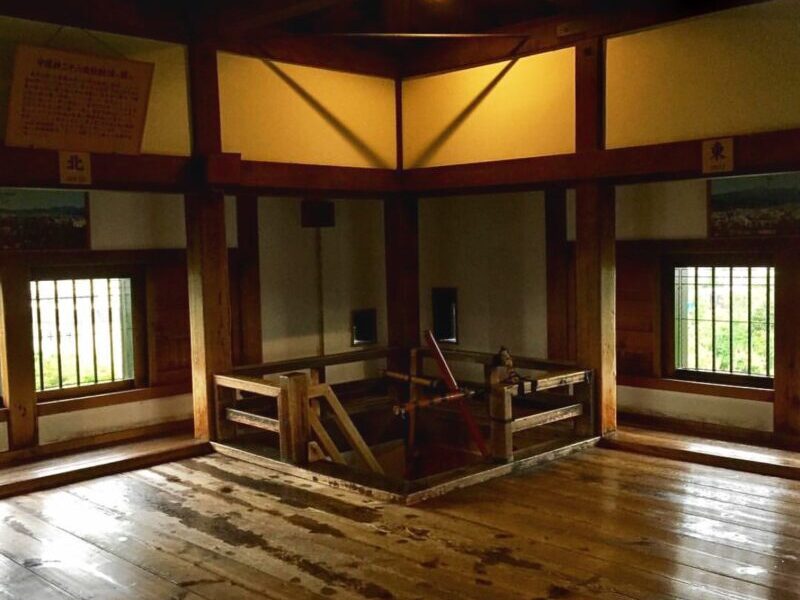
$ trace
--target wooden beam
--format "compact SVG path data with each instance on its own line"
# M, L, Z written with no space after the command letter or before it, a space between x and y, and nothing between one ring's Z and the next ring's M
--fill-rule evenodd
M569 248L566 229L567 225L566 192L564 188L545 190L545 197L547 308L547 324L548 358L559 360L567 360L571 358L569 348L569 275L570 271L569 256Z
M800 435L800 313L797 306L800 295L800 264L797 259L800 246L797 242L786 242L778 253L776 262L775 297L775 373L774 430L776 434L796 436Z
M20 262L4 264L0 270L0 313L3 317L0 321L0 377L2 385L2 397L8 410L8 434L9 450L15 450L32 447L38 444L38 424L36 404L33 335L30 290L30 271L27 265Z
M614 186L595 183L579 185L576 190L576 297L580 299L576 318L577 340L577 361L580 366L595 371L597 432L605 435L616 430L616 324L615 315L616 293L615 254L615 201Z
M240 357L243 364L254 364L262 362L261 282L260 273L258 198L254 193L237 195L237 223L239 258L238 262L239 274L240 313L241 347Z
M395 170L391 169L344 167L251 161L241 161L240 187L264 193L287 193L301 196L320 194L331 196L378 196L397 191L400 180Z
M187 257L195 437L199 439L216 439L217 431L213 375L230 372L232 365L232 343L231 310L225 218L224 196L221 192L210 189L201 189L185 196L185 209L187 240ZM189 72L194 155L202 157L221 153L221 143L216 51L212 46L194 44L189 47Z
M387 300L388 338L390 347L398 349L389 357L389 368L396 370L408 370L409 353L411 349L419 345L420 339L419 291L419 264L418 201L415 197L401 196L391 196L384 201L385 248Z
M189 180L189 158L146 154L134 156L110 154L91 154L92 184L84 187L90 189L123 190L184 191ZM0 187L37 187L58 188L71 186L62 186L59 176L59 160L57 151L41 149L14 148L0 145Z
M608 150L604 149L573 154L506 160L438 167L410 169L403 172L402 187L404 193L423 195L541 189L556 186L573 186L579 183L600 180L623 184L651 181L677 180L707 177L702 168L702 139ZM800 170L800 128L780 131L731 136L734 140L736 164L731 176Z

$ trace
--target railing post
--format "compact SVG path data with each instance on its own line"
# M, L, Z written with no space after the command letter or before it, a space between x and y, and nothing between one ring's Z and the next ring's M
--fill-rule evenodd
M281 458L292 462L298 465L307 465L309 461L308 446L310 435L308 412L309 408L309 375L302 373L291 373L280 377L281 393L278 404L280 447Z
M215 385L216 401L217 412L216 417L217 424L218 440L223 442L234 438L236 434L236 425L227 419L226 409L235 405L237 392L236 390L223 386Z
M511 462L513 458L513 439L512 424L513 420L512 405L512 388L496 382L491 388L490 401L490 419L491 452L494 459L504 462Z
M593 436L597 435L597 427L595 422L594 411L595 405L594 396L595 392L594 379L594 371L589 371L586 376L586 382L574 385L574 398L583 404L583 414L575 423L575 434L582 436Z

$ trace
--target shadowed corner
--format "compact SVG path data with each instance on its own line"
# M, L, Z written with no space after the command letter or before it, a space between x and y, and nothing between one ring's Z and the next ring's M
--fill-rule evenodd
M452 136L457 130L488 96L492 91L508 73L518 61L519 56L510 60L507 64L486 86L442 131L428 146L412 164L410 168L418 168L426 165L433 156Z
M264 58L262 62L271 70L318 113L374 167L393 170L394 166L389 164L380 156L362 139L322 104L310 93L296 81L270 60Z

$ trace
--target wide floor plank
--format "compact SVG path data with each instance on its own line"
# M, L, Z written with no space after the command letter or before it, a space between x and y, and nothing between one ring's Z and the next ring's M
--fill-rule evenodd
M800 599L800 488L797 482L597 448L537 468L529 473L498 479L413 507L390 504L218 455L188 459L0 501L0 598L59 600L66 598L188 598L196 600L443 599L462 600L625 599Z

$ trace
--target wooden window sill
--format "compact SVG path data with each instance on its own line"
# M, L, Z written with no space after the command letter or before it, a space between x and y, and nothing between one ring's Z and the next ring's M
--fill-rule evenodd
M37 406L37 413L39 417L115 405L183 394L191 391L191 384L187 382L178 384L125 390L74 398L41 402Z
M774 389L768 389L681 380L677 379L657 378L619 375L617 385L677 392L749 400L763 402L774 402Z

